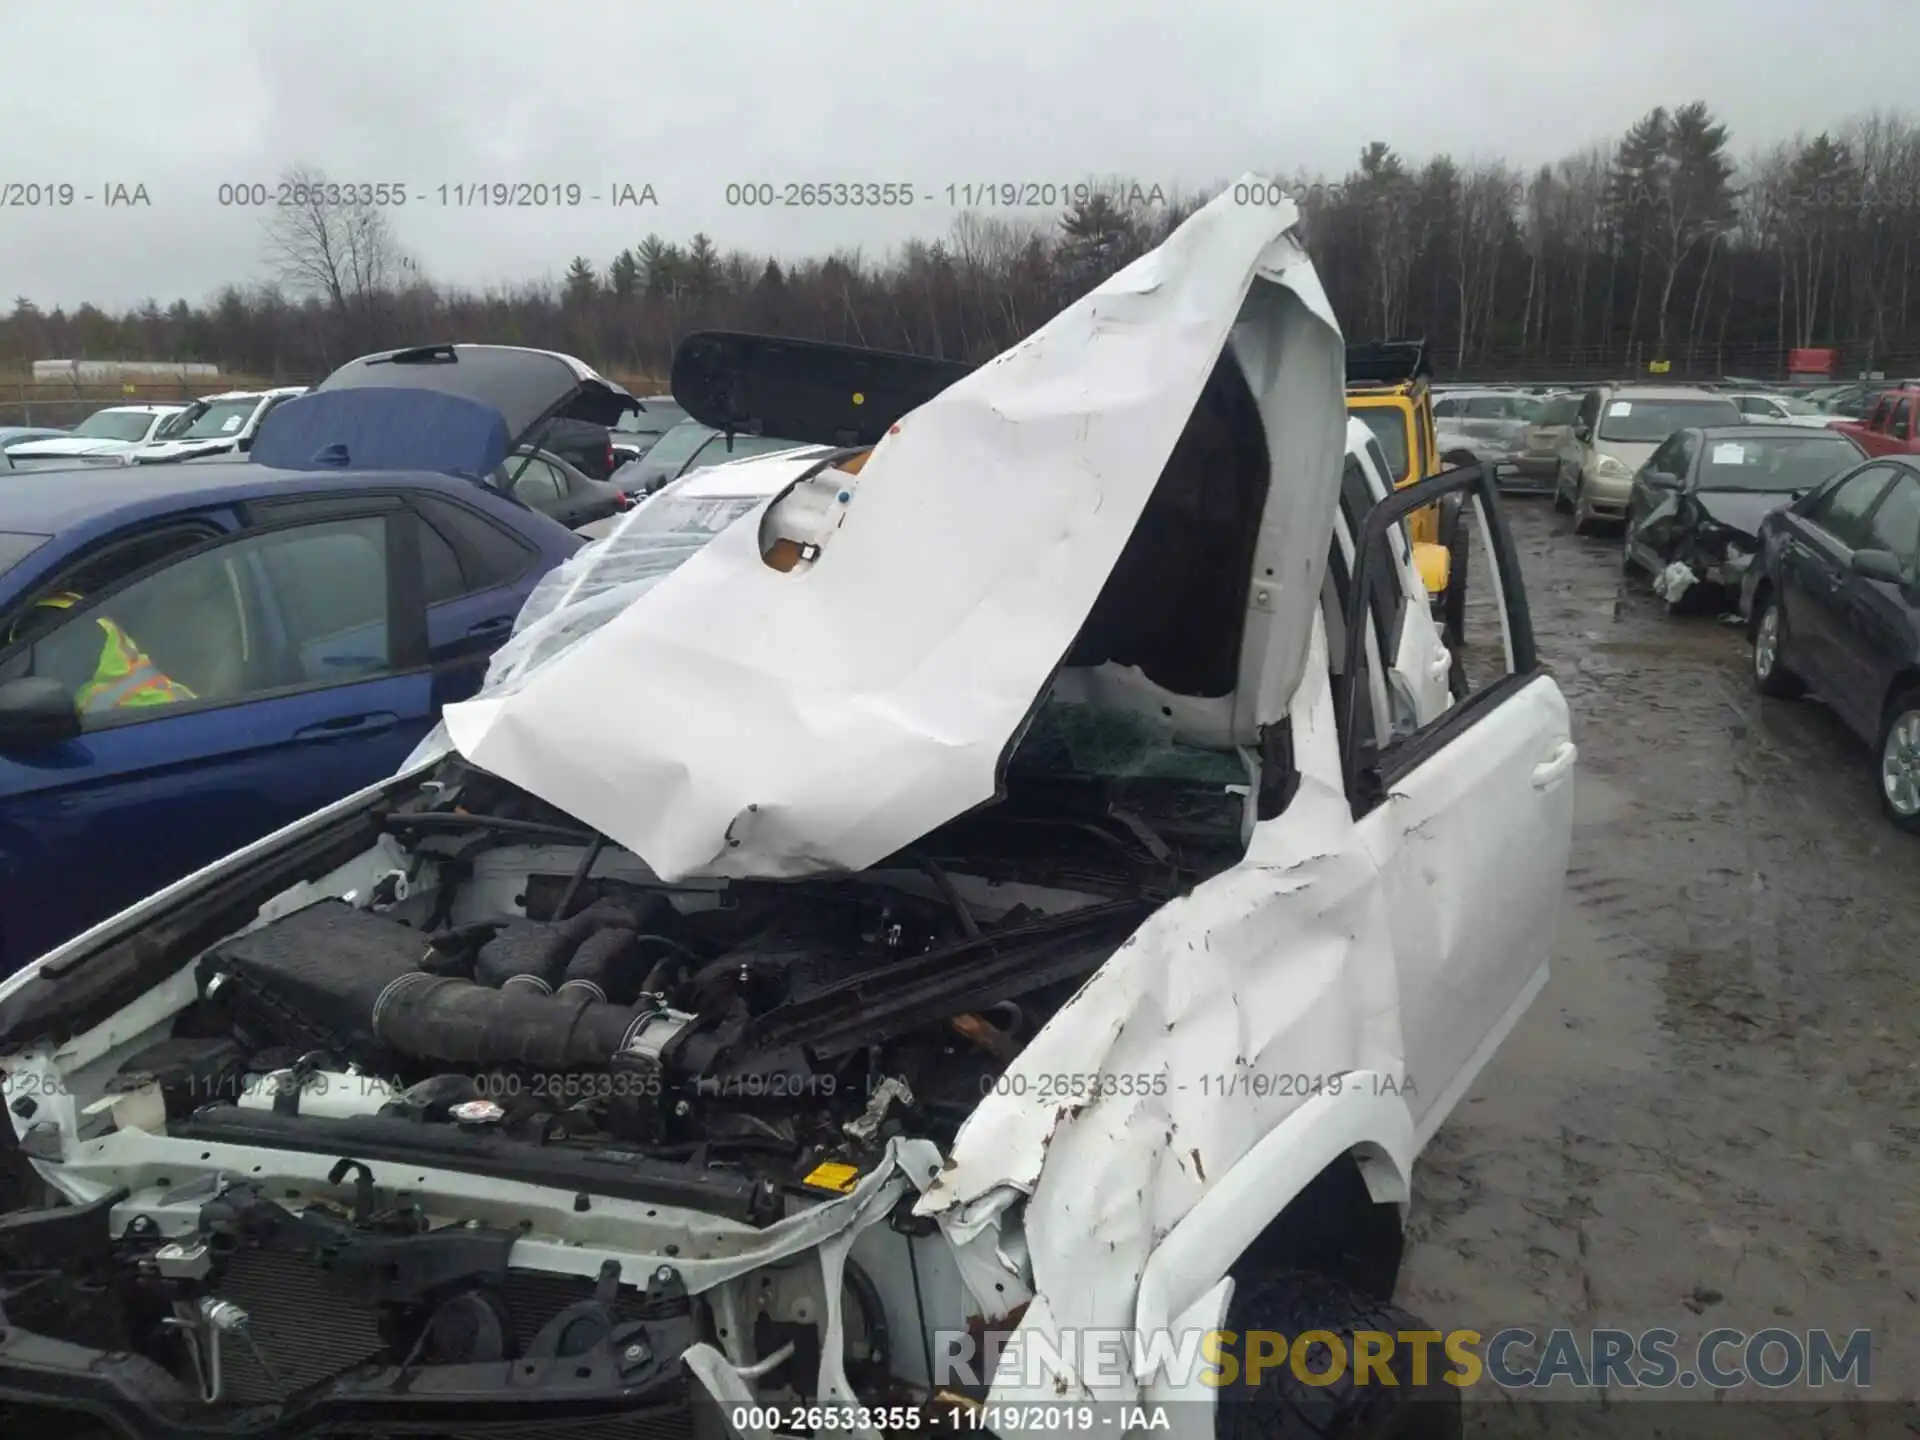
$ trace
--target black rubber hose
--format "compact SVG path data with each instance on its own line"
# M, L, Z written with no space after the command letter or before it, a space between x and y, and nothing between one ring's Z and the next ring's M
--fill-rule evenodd
M390 983L375 1002L371 1019L374 1032L388 1046L409 1057L456 1064L507 1065L560 1070L605 1066L617 1051L637 1015L633 1008L601 1003L582 991L549 995L518 986L498 991L464 980L415 971Z
M624 928L606 928L597 931L581 943L566 967L564 980L556 994L582 992L599 1001L625 1005L633 1003L640 992L640 973L636 931Z
M653 934L642 934L636 938L640 946L652 946L664 952L647 972L640 986L640 993L666 994L669 982L677 983L684 978L687 970L699 957L690 947L669 937Z

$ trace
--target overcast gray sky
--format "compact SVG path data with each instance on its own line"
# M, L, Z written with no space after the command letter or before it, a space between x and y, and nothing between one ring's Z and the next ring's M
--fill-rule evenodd
M1911 46L1860 41L1912 34L1910 8L1879 0L1809 6L1788 0L1384 0L1368 5L1258 0L713 0L672 5L612 0L63 0L59 7L0 0L0 200L0 286L49 306L202 298L224 283L258 280L267 271L258 211L219 205L221 184L272 183L302 162L339 181L398 183L410 198L392 215L400 239L433 280L474 286L558 276L576 252L600 264L650 231L790 257L857 243L876 255L909 235L937 236L952 220L945 187L990 182L1071 182L1123 172L1144 184L1195 188L1249 170L1343 172L1365 141L1382 138L1416 161L1438 151L1534 164L1613 136L1650 106L1704 98L1732 128L1735 153L1913 95ZM886 211L728 207L729 182L888 181L914 186L914 206ZM479 208L439 189L479 182L579 184L579 207ZM73 184L69 208L13 204L29 186ZM616 186L651 184L658 205L615 207ZM145 186L149 205L105 206L113 185Z

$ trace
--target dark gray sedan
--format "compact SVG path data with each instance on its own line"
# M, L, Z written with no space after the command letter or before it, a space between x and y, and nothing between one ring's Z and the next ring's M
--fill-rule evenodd
M1861 460L1864 452L1843 433L1826 429L1749 423L1680 429L1658 446L1634 477L1626 505L1622 555L1623 571L1644 570L1653 576L1656 590L1676 612L1710 601L1724 608L1735 600L1758 545L1757 537L1763 518Z
M594 479L551 452L521 450L503 462L504 488L524 503L574 530L629 507L633 499L615 483Z

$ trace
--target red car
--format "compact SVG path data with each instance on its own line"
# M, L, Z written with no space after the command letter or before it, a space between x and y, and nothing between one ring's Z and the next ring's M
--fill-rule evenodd
M1861 421L1836 422L1832 427L1848 435L1871 456L1901 453L1920 453L1920 389L1920 385L1904 385L1883 393L1868 417Z

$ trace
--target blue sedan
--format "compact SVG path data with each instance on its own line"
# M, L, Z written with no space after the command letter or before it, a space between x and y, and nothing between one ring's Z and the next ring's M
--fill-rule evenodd
M392 772L434 724L442 705L471 695L535 581L583 543L572 531L459 469L381 468L380 428L356 430L346 410L360 401L310 397L287 404L280 446L259 443L277 462L14 473L0 487L0 975L173 881ZM102 686L103 645L118 635L161 677L140 703L100 704L133 686ZM473 453L481 476L517 433L490 416L494 431ZM436 400L416 392L375 397L389 436L406 401Z

